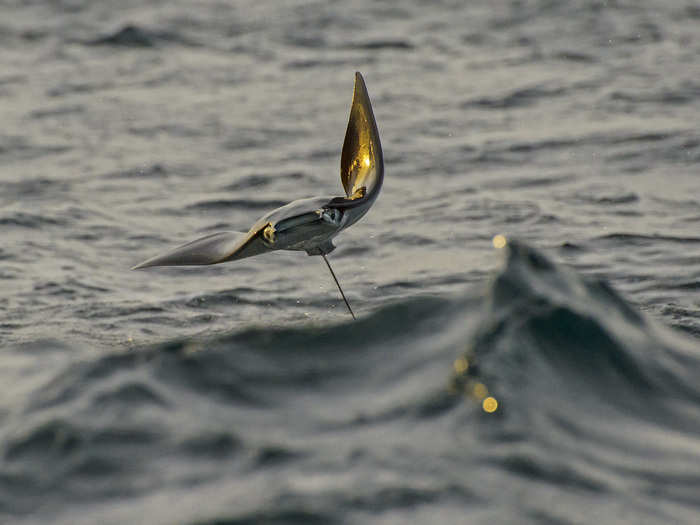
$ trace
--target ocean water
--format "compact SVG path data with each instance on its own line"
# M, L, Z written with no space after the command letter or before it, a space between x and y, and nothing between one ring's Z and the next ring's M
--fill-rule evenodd
M647 0L332 2L0 0L0 420L0 524L297 524L370 523L697 524L700 512L700 3ZM134 264L186 241L220 230L245 230L263 213L296 198L341 193L339 161L356 72L364 74L382 139L386 176L382 193L366 217L338 237L329 259L359 319L353 323L321 258L284 251L213 267L128 270Z

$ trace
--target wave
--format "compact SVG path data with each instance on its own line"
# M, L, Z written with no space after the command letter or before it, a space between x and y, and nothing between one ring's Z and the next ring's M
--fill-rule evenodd
M227 500L213 503L206 516L191 510L179 518L193 522L245 522L267 516L274 507L283 515L332 520L345 514L393 511L446 501L469 506L481 500L481 486L463 473L478 468L507 487L519 480L540 484L559 497L585 496L616 497L631 490L641 502L652 478L665 489L662 497L695 513L699 507L688 491L700 488L700 477L686 475L683 464L700 459L700 390L695 380L700 369L696 342L645 317L603 281L582 276L523 243L509 241L505 264L484 289L446 298L420 294L391 304L355 322L275 327L264 321L230 333L213 333L100 355L85 351L77 362L65 344L40 354L58 365L52 378L34 389L19 414L5 414L0 447L5 475L0 481L0 509L15 515L32 513L33 501L41 500L44 511L74 518L81 505L98 505L186 487L203 498L218 484L242 489L250 482L287 476L291 485L267 483L266 497L232 512ZM553 517L546 510L520 509L537 521ZM377 480L357 491L364 477Z
M603 403L615 404L625 400L627 408L635 407L640 416L648 412L651 401L666 405L663 411L672 411L672 404L680 397L693 402L700 401L700 391L692 380L700 365L692 342L657 325L632 307L604 281L584 277L570 269L556 264L539 252L523 244L510 242L506 267L495 279L488 295L486 312L470 342L470 350L465 357L479 361L479 371L496 384L503 384L504 396L519 405L522 389L514 395L513 384L522 388L532 386L541 397L543 388L561 404L582 404L582 394Z

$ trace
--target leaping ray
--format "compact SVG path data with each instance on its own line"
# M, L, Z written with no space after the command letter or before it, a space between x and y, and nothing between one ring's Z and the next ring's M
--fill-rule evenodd
M362 75L356 71L354 92L349 119L341 156L341 181L346 195L338 197L314 197L294 201L270 212L259 219L247 233L229 232L214 233L181 246L167 253L150 258L131 269L140 269L155 266L207 265L236 260L276 250L295 250L306 251L308 255L321 255L326 263L348 309L354 320L354 314L326 257L336 248L331 241L339 232L357 222L370 208L379 194L383 181L384 170L381 144L369 97Z

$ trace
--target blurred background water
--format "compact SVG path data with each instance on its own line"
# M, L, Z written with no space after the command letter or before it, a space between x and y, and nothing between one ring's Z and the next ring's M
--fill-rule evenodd
M700 353L700 223L700 4L693 1L520 0L483 2L339 2L0 0L0 385L0 523L697 523L700 510ZM245 230L264 212L296 198L340 193L339 160L356 69L364 73L385 153L386 177L381 196L365 218L338 238L330 260L360 320L351 322L321 259L286 251L213 267L127 271L133 264L185 241L219 230ZM496 234L509 239L502 251L491 246Z

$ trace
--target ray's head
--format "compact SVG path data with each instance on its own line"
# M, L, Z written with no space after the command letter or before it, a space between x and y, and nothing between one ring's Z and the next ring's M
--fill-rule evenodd
M348 199L374 199L379 192L383 181L383 155L377 127L368 93L362 75L356 71L353 99L341 157L341 180Z

